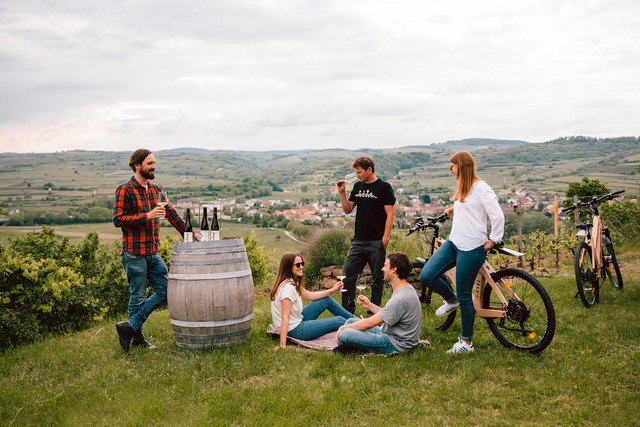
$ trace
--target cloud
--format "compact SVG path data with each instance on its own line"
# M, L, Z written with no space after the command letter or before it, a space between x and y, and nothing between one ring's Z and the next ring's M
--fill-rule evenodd
M185 146L250 149L345 147L389 147L475 137L511 138L538 141L576 133L603 136L638 134L636 119L639 103L640 29L632 18L640 14L640 3L631 0L554 2L550 0L505 3L497 0L438 3L405 0L391 4L366 0L313 2L220 0L215 2L132 1L128 2L53 2L28 0L5 2L0 10L0 94L5 101L0 106L0 151L48 151L89 148L127 150L144 144L157 149Z

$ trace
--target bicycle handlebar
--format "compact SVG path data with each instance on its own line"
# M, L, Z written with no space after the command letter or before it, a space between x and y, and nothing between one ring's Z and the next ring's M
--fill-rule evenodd
M606 200L611 200L617 196L625 192L625 190L620 190L615 192L609 193L600 197L594 196L588 201L575 203L574 202L573 206L568 207L561 210L562 213L566 213L574 210L581 207L587 207L599 205L601 203Z
M423 222L422 218L416 219L415 224L409 231L407 235L409 235L417 231L421 231L427 228L433 228L438 227L438 223L444 223L449 217L445 212L435 217L429 217L427 218L429 222L425 223Z

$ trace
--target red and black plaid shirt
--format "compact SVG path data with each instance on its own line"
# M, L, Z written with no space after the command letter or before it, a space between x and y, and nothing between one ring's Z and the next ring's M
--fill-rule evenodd
M122 184L117 188L115 196L113 222L115 226L122 228L122 252L126 251L138 255L152 255L158 252L160 241L159 235L160 219L147 219L147 215L157 204L160 187L149 182L147 188L141 186L134 177ZM172 205L168 204L166 208L166 217L176 230L182 234L184 230L185 223Z

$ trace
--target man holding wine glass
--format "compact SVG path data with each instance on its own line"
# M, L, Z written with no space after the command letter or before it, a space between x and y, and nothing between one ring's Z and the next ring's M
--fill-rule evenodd
M156 160L151 151L146 149L137 149L130 157L129 165L135 174L116 189L115 196L113 220L115 226L122 229L122 262L130 287L130 296L128 306L128 321L116 323L116 328L122 349L127 352L131 346L149 349L156 348L146 340L142 332L142 325L156 307L167 300L168 271L165 263L158 253L160 242L159 230L161 219L166 218L178 232L183 233L185 229L185 223L163 193L160 187L150 182L155 178ZM146 288L147 280L155 292L147 299Z
M412 269L412 264L406 255L402 253L392 253L387 256L382 270L385 281L389 283L393 292L391 297L383 309L363 295L358 295L358 303L372 312L373 316L362 319L347 319L346 323L339 328L336 336L343 349L351 348L383 354L389 354L405 352L418 345L421 330L422 314L421 304L415 288L406 281Z
M351 179L350 175L337 182L337 186L340 196L342 209L345 214L349 214L356 208L355 233L343 267L346 278L343 283L346 290L342 295L342 307L353 313L355 309L355 282L368 263L373 277L371 288L371 301L376 305L380 305L382 300L383 279L381 270L385 259L386 249L390 236L395 216L394 212L395 196L391 185L376 176L374 161L368 157L358 157L351 166L355 169L355 184L348 199L346 195L346 183Z

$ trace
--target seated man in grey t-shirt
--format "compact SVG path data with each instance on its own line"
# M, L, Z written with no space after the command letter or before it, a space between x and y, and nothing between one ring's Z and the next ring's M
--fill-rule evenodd
M390 354L408 351L417 345L420 337L422 315L421 306L417 292L406 280L412 268L411 263L406 255L401 253L392 253L387 255L383 269L384 280L392 286L393 294L383 309L370 302L368 298L363 295L358 295L358 303L374 313L371 317L363 319L350 319L338 329L337 336L338 342L343 346L384 354ZM383 327L378 326L384 322Z

